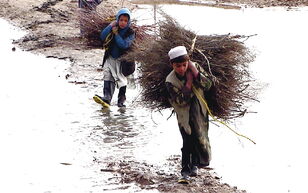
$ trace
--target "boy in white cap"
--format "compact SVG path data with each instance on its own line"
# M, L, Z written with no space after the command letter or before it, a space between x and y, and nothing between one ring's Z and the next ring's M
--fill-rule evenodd
M176 113L179 127L183 142L183 147L181 148L182 154L182 162L181 177L178 182L185 184L189 183L189 176L197 176L198 167L208 166L211 159L211 149L208 136L208 130L209 126L208 117L208 113L204 104L197 98L192 90L193 86L201 95L204 99L204 92L208 91L212 85L212 81L208 78L207 74L202 67L195 63L191 62L186 50L185 46L178 46L171 49L168 54L173 69L167 77L165 82L169 95L169 101Z

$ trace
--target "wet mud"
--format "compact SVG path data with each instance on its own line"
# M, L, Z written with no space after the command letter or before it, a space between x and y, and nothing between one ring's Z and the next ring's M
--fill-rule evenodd
M98 110L97 115L93 115L90 119L104 123L101 125L82 128L80 130L90 129L85 136L86 140L80 139L80 143L87 143L93 147L92 153L93 161L91 168L95 168L98 176L104 176L104 180L99 182L93 182L93 187L98 184L102 184L102 190L126 190L133 184L143 190L157 190L160 192L211 192L224 193L247 192L244 190L239 190L236 186L232 186L221 182L220 177L210 168L201 169L198 177L192 178L190 185L181 185L177 184L180 168L180 155L173 155L169 157L163 165L153 165L143 161L138 161L133 155L134 150L144 146L154 133L147 128L147 124L153 124L145 112L144 118L135 112L139 109L131 106L123 110ZM71 64L65 77L68 83L75 84L86 91L97 90L101 85L102 80L101 67L103 52L101 49L91 50L84 48L74 42L80 41L78 23L77 25L75 15L77 4L77 0L25 0L21 1L7 0L0 0L1 5L0 12L0 16L10 21L15 25L27 31L27 35L18 40L14 40L14 43L24 50L39 54L43 54L47 57L60 59L69 61ZM246 3L251 6L263 7L268 6L299 6L308 4L306 1L252 1L246 0L230 1L226 0L224 1L215 1L221 3L235 3L239 4ZM136 5L132 5L127 1L122 1L110 0L101 4L100 7L106 6L117 7L125 6L136 8ZM152 123L146 123L146 120Z
M124 109L116 108L98 110L99 118L105 124L96 127L91 131L88 139L91 143L95 142L93 153L93 163L92 167L96 168L100 175L109 176L103 187L103 191L120 190L124 190L128 188L133 184L137 186L142 190L155 190L161 192L198 192L241 193L246 191L237 189L237 186L231 186L226 183L222 183L220 178L211 167L199 169L198 177L192 177L189 185L182 185L178 184L181 159L180 155L172 155L166 158L165 162L152 164L139 160L134 157L134 150L145 146L152 137L159 135L159 127L152 130L148 128L153 128L153 121L149 119L150 113L141 109L135 108L130 106ZM150 149L145 151L152 151Z

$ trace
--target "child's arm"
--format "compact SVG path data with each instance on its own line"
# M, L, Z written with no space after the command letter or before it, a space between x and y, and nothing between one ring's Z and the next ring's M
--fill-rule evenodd
M110 23L107 27L103 29L100 35L100 39L103 41L105 41L105 40L108 35L112 30L113 27L115 26L116 22L115 20L114 22Z
M188 68L189 70L192 74L194 78L197 78L199 74L199 70L198 70L193 62L189 61L188 64Z
M135 40L135 35L133 32L132 34L128 36L128 37L124 39L118 34L115 35L115 41L118 46L122 49L126 49L130 47L132 45L134 38Z
M169 94L169 98L174 102L181 106L185 106L190 103L192 96L193 98L193 94L190 89L189 91L186 86L180 89L174 86L169 82L166 82L166 86Z
M210 89L212 85L212 80L209 78L207 73L200 65L196 64L196 67L199 72L198 76L195 80L196 86L204 88L203 89L203 90L207 90L206 91Z
M202 74L200 74L199 82L200 86L204 88L204 90L208 91L211 87L212 86L212 82L210 78L209 80L209 77L205 76Z

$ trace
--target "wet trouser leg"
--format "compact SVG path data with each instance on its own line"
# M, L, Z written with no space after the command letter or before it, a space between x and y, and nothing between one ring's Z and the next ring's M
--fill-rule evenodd
M122 86L121 88L120 86L118 97L118 106L121 107L125 106L124 103L126 99L126 94L125 96L126 92L126 86Z
M194 137L193 144L192 161L192 165L202 167L208 166L210 162L211 158L211 148L209 139L208 135L209 125L208 114L203 114L202 109L199 102L195 99L196 100L192 100L190 110L190 118L189 125L193 128L192 130L192 134Z
M110 103L112 99L112 97L114 93L115 87L115 83L112 81L104 81L104 86L103 91L104 95L103 99L106 103L110 104Z
M189 174L192 166L192 161L193 143L193 139L192 135L188 135L185 131L184 128L180 128L180 131L182 136L183 142L183 146L181 150L182 152L182 167L181 174L184 175L186 174L187 175Z

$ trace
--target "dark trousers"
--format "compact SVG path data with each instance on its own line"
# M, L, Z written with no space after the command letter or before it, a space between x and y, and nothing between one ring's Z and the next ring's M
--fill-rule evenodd
M120 105L124 103L126 99L126 86L122 86L124 87L120 87L118 95L118 105Z
M115 90L115 83L112 81L104 81L103 93L104 95L103 100L109 104L110 104Z
M197 166L199 162L197 154L196 143L196 138L194 133L192 131L191 135L189 135L185 132L184 128L180 128L181 135L183 140L183 145L181 149L182 153L182 168L181 173L190 173L191 169L193 166Z
M103 91L104 95L103 100L109 104L110 104L115 90L115 83L112 81L104 81L104 86ZM119 106L123 105L126 99L126 86L123 86L119 88L118 99L118 106L121 105Z

